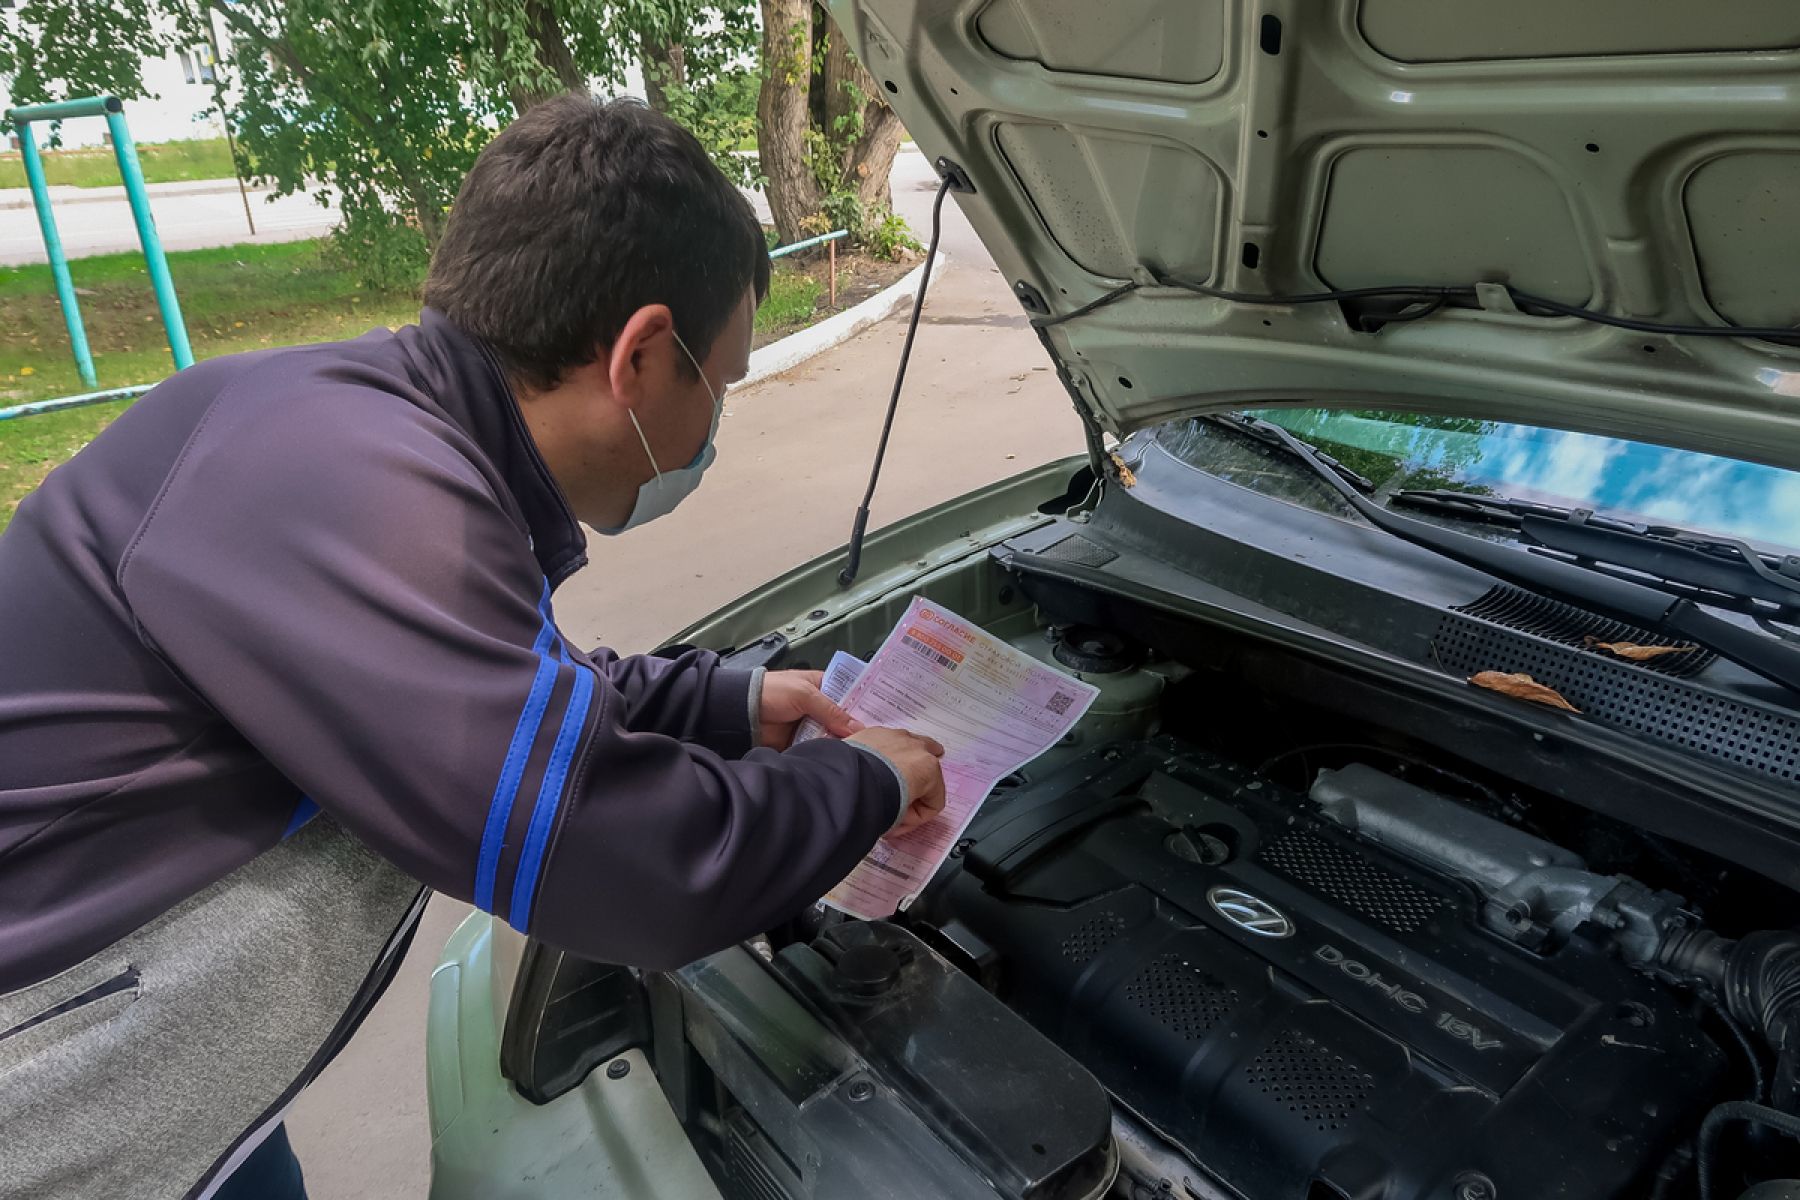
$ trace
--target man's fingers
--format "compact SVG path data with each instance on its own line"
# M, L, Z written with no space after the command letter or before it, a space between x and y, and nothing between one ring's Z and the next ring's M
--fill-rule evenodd
M942 758L945 753L944 747L937 741L925 735L916 733L912 735L922 744L923 748L935 757Z
M803 714L816 720L834 737L848 737L864 727L848 714L843 708L815 688L802 695L801 702Z

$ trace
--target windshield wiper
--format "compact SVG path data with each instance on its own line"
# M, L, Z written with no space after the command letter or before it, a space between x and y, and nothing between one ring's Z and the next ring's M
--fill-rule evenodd
M1618 619L1690 641L1765 678L1800 694L1800 648L1708 613L1690 599L1608 572L1599 572L1571 561L1499 544L1390 511L1371 500L1322 459L1315 450L1277 424L1238 414L1220 423L1281 447L1306 465L1372 525L1385 532L1501 579Z
M1525 542L1609 574L1608 565L1651 578L1645 581L1676 594L1754 615L1768 616L1767 605L1781 611L1800 610L1800 556L1771 557L1742 541L1673 526L1640 524L1584 509L1570 509L1517 498L1438 490L1404 490L1395 494L1391 503L1439 515L1494 524L1518 531Z
M1233 413L1205 415L1202 419L1228 428L1242 435L1284 452L1289 449L1280 438L1269 432L1276 427L1260 420ZM1287 434L1286 436L1307 449L1318 462L1329 468L1342 479L1364 494L1372 493L1376 486L1374 482L1312 444Z

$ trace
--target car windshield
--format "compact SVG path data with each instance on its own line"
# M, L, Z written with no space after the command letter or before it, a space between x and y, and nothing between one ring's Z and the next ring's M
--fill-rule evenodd
M1410 413L1361 410L1281 409L1252 411L1250 415L1278 424L1375 483L1377 500L1405 489L1443 489L1528 500L1562 507L1590 509L1637 523L1674 525L1745 540L1763 549L1790 553L1800 546L1800 472L1621 439L1498 422ZM1340 499L1300 465L1243 436L1204 420L1185 420L1161 426L1154 434L1159 444L1188 465L1262 492L1332 512L1343 511Z

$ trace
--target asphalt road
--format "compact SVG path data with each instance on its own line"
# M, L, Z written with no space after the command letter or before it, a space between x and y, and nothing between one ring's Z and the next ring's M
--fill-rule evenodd
M252 234L234 180L211 180L150 186L150 201L158 232L166 250L189 250L246 242L280 242L323 236L337 224L338 210L303 194L276 198L269 193L253 191L248 196L256 233ZM136 228L122 188L91 189L52 187L53 211L67 258L139 249ZM27 189L0 189L0 266L46 262L41 234ZM929 189L936 179L922 154L908 148L898 156L893 177L897 209L922 232L929 212ZM766 221L767 208L758 195L750 193ZM928 185L921 204L917 190L920 184ZM979 247L969 232L970 244Z
M590 565L561 588L554 601L559 622L571 639L630 652L650 649L676 630L806 559L843 544L877 437L904 326L904 312L793 371L727 398L717 461L700 490L671 516L618 538L593 538ZM947 204L944 244L953 261L931 287L871 524L877 526L1081 448L1080 426L1010 292L960 214ZM468 909L443 898L434 900L400 976L345 1052L301 1098L289 1122L314 1200L424 1197L429 1183L423 1052L428 978L444 939ZM935 179L921 155L902 155L894 177L896 205L923 237Z
M257 233L250 234L242 200L232 180L151 186L151 208L164 250L191 250L244 242L281 242L321 236L336 225L338 212L303 194L274 199L267 192L250 192L249 202ZM55 188L52 207L66 256L72 259L93 255L140 249L129 205L120 189ZM22 188L0 191L0 266L47 262L36 214Z

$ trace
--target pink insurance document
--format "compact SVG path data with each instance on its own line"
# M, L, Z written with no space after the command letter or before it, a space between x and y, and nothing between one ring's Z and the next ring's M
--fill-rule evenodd
M909 833L881 840L852 873L826 896L825 903L866 920L888 917L911 902L937 870L995 785L1059 741L1077 722L1097 694L1097 689L1028 656L935 604L915 597L903 618L840 700L852 716L869 726L894 726L932 737L944 746L945 809L935 820ZM854 659L833 663L840 681L856 669Z

